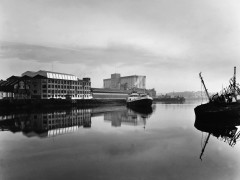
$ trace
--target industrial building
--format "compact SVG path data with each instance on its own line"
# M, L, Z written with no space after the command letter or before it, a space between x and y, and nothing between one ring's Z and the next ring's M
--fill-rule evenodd
M105 79L103 80L103 84L104 88L115 89L127 90L135 88L144 89L146 89L146 76L142 76L136 75L121 77L121 75L116 73L115 74L111 74L111 78L109 79Z
M131 91L125 91L117 89L113 89L99 88L91 88L92 92L92 95L94 99L126 99L129 93L130 95Z
M121 75L117 73L114 74L111 74L111 78L109 79L105 79L103 80L103 84L104 88L100 89L101 88L96 89L96 88L92 90L94 99L95 98L106 98L108 97L122 99L120 98L125 98L129 95L128 94L132 92L132 90L136 91L139 93L146 93L150 95L152 97L156 97L156 93L155 89L146 89L146 76L142 76L138 75L127 76L121 77Z
M31 97L30 92L30 84L29 77L26 76L22 77L16 76L12 76L5 80L6 81L2 80L0 82L0 99L8 98L9 99L15 98L16 99L28 99Z
M23 73L21 77L15 76L10 77L5 81L0 81L0 91L3 97L3 91L7 95L6 98L27 99L49 99L53 98L60 99L92 99L91 88L91 83L90 78L86 78L80 79L74 75L55 72L47 71L43 71L41 70L36 72L28 71Z
M93 98L96 99L126 99L128 96L132 91L133 90L124 90L118 89L100 88L91 88ZM141 89L135 88L134 90L138 92L139 93L145 93L149 94L152 97L156 97L156 93L155 89Z

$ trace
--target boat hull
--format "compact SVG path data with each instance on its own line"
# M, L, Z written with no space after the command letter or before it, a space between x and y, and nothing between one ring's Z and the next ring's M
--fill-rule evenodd
M226 119L239 118L240 116L240 103L222 104L206 103L208 104L203 104L198 106L194 109L196 117L196 118L201 119Z
M154 100L151 99L141 99L137 100L129 101L127 103L127 106L132 107L150 107L152 105L152 101Z
M178 97L174 98L154 98L155 103L156 102L171 103L184 103L185 102L185 98L181 97L177 98Z

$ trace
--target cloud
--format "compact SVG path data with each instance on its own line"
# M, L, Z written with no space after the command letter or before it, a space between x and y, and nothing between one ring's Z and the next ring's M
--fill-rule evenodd
M6 42L1 42L1 58L5 59L12 58L17 58L21 60L35 61L45 63L57 62L65 64L77 63L84 64L88 66L96 67L100 65L114 65L118 64L119 66L140 65L153 67L158 64L165 64L167 65L171 63L170 58L163 57L154 55L154 54L144 49L128 45L112 44L105 48L89 47L82 48L76 49L69 48L51 47L18 43ZM176 64L173 60L172 63Z
M55 71L68 73L83 77L87 76L92 78L93 87L102 87L102 79L109 78L111 73L118 72L123 76L136 74L147 76L147 88L155 88L160 93L176 90L181 91L194 89L199 90L200 88L200 82L198 79L198 74L201 70L210 90L211 91L217 91L221 89L223 83L227 84L229 79L232 75L232 70L234 65L234 61L227 61L222 57L220 55L218 61L211 61L207 56L204 63L199 59L191 58L190 56L185 59L177 58L169 56L158 55L141 47L125 44L110 44L106 47L87 47L83 48L77 47L74 49L66 46L62 47L49 47L41 45L36 45L8 42L1 42L0 49L0 58L4 67L0 77L6 77L6 78L15 73L20 74L28 70L51 70L52 66ZM8 68L9 73L5 72ZM16 70L16 65L19 67Z
M60 68L58 70L63 70L72 73L78 72L78 67L90 74L97 77L94 72L109 74L114 72L114 66L124 75L137 74L143 74L149 76L148 83L152 86L156 86L160 89L164 88L172 90L176 88L190 87L186 84L191 82L191 88L198 86L192 78L200 72L210 72L205 77L213 77L214 83L223 81L230 76L234 65L238 67L240 56L240 31L239 13L240 3L236 0L229 2L222 0L182 0L180 4L177 0L168 1L164 0L125 0L121 1L109 0L104 1L92 0L48 0L44 1L40 0L32 1L24 0L20 1L10 0L1 0L0 5L0 40L5 41L1 46L1 60L5 62L5 66L12 66L5 60L12 59L27 62L35 62L35 67L44 67L48 63L56 62ZM161 85L155 84L155 77L162 78ZM28 65L28 70L34 66ZM175 87L168 82L174 82ZM175 82L176 78L180 82Z
M169 1L162 0L158 1L152 0L147 2L142 0L124 1L105 1L101 2L94 0L87 1L83 0L58 1L52 0L50 1L4 1L1 4L3 10L1 14L3 18L0 22L3 28L1 39L14 42L27 43L35 45L41 44L48 47L65 47L73 52L72 59L78 51L85 58L89 58L86 52L93 52L100 57L107 52L111 57L116 58L110 51L112 50L112 45L117 46L113 48L117 49L130 48L131 52L139 49L152 53L158 57L172 59L176 61L196 61L200 62L219 61L219 56L230 59L235 59L240 57L238 50L240 47L240 38L239 34L240 24L238 21L240 14L236 11L239 4L236 0L228 4L224 1L209 1L205 0L200 2L195 0L192 1L184 0L179 3L173 0ZM117 54L122 58L129 53L124 50L124 55ZM154 59L151 55L150 58Z

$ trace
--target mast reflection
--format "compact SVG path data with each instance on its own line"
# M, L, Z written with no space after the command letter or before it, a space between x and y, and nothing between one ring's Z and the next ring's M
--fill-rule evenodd
M151 107L142 109L140 108L135 108L125 107L123 108L122 108L117 111L105 112L104 115L104 121L109 122L111 122L111 125L115 127L119 127L122 125L127 125L136 126L143 125L145 129L146 121L149 118L153 112L153 108Z
M25 136L30 137L37 136L43 138L47 137L51 137L76 131L79 127L83 126L85 128L91 127L91 109L72 109L67 111L60 111L40 113L33 113L17 114L1 116L0 127L1 131L10 131L14 133L18 132L22 132Z
M217 117L210 119L206 117L199 119L201 118L196 117L195 124L194 123L195 128L203 132L207 133L207 135L204 141L201 152L200 157L201 160L208 142L211 135L224 142L228 144L232 147L235 145L240 136L240 132L237 126L239 126L240 124L240 118L234 118L224 119L220 117Z

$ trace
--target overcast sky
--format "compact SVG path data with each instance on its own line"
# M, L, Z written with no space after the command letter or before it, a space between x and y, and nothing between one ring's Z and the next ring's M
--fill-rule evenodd
M237 66L237 79L240 83L240 0L234 0L142 0L0 0L0 79L5 79L12 75L20 75L25 71L52 70L56 72L70 73L81 77L91 77L93 87L102 87L104 78L109 78L112 73L119 73L123 76L132 75L146 75L147 88L155 88L159 94L171 91L202 90L198 73L202 72L206 84L209 91L221 91L222 85L227 86L229 80L233 74L233 67Z

